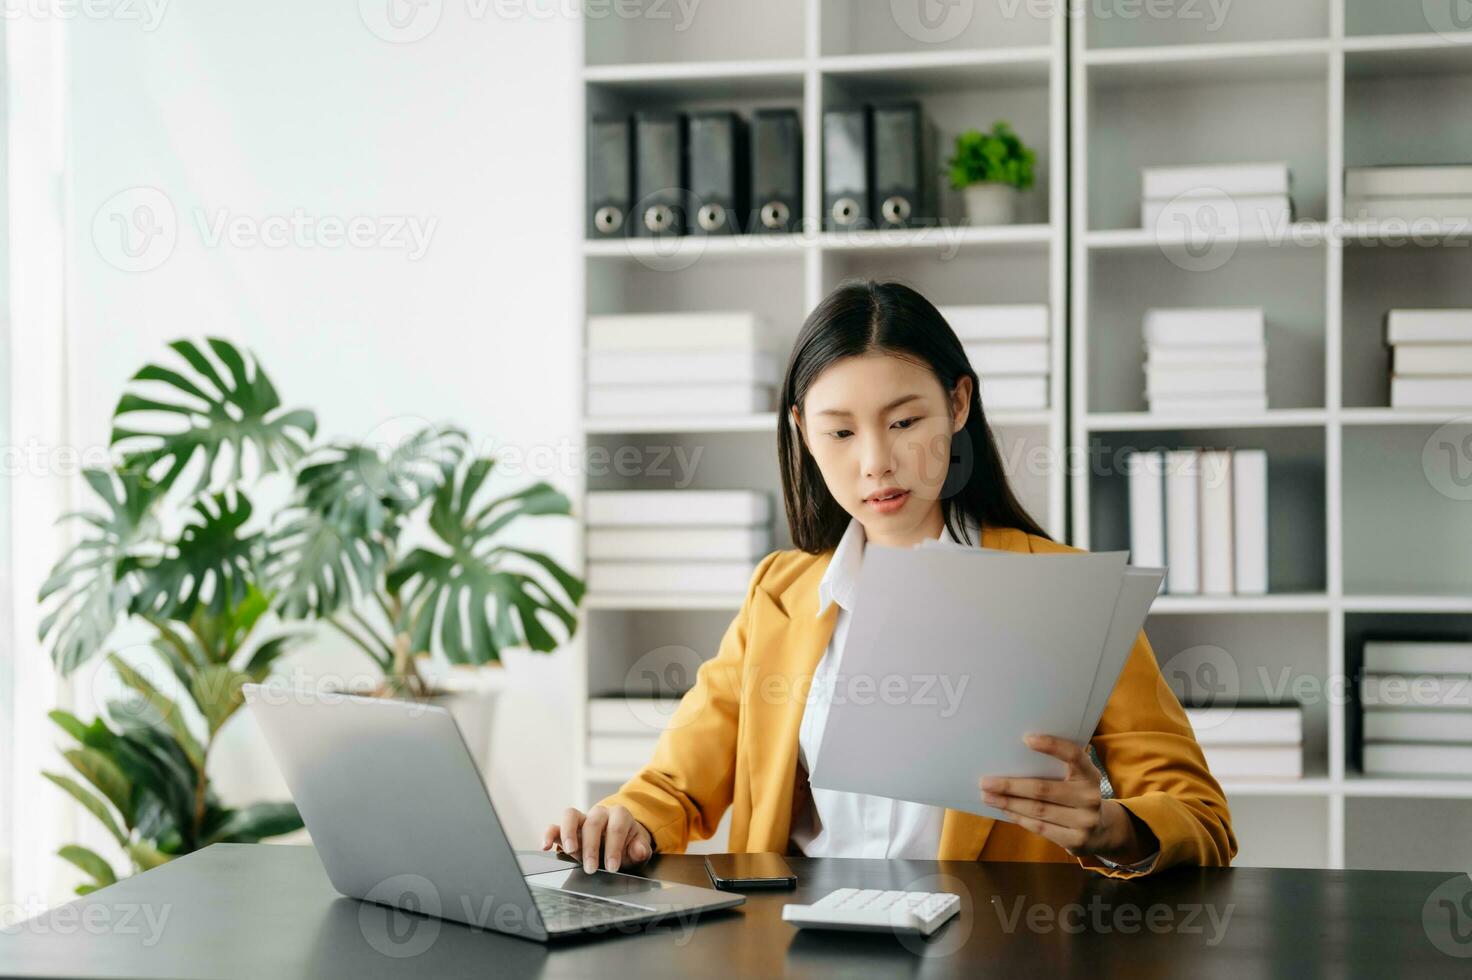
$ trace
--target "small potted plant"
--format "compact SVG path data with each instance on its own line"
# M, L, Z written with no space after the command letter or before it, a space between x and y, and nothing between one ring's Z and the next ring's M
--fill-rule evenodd
M971 225L997 225L1013 223L1019 193L1034 185L1035 152L1023 144L1007 122L999 120L988 133L970 130L957 135L954 155L947 161L952 187L964 192L968 218Z

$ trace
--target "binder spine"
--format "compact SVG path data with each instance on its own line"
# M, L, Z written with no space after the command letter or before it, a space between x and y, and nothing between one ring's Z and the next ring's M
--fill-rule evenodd
M687 227L688 197L687 119L682 113L648 112L635 115L636 151L635 182L636 200L632 234L638 237L663 237L683 235Z
M749 232L784 233L800 230L803 214L802 195L803 157L800 113L790 109L766 109L755 112L752 126L750 171L752 183L752 213L746 227Z
M589 125L587 173L589 210L586 234L592 238L620 238L629 235L629 214L632 202L634 162L634 146L631 122L627 116L597 116Z
M829 110L824 113L824 228L833 231L873 229L871 194L872 177L871 115L867 107Z

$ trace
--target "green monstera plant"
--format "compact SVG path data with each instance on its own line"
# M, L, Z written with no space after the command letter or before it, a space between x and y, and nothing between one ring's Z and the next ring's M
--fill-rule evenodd
M392 447L342 443L326 447L298 471L296 490L278 530L275 558L283 614L322 620L352 641L384 671L386 693L420 698L434 694L416 666L419 659L437 653L453 664L498 663L502 650L511 646L551 652L560 642L543 616L567 638L575 633L584 584L547 555L498 540L502 531L522 516L570 516L569 499L544 481L503 495L487 492L496 460L471 453L461 430L429 425Z
M99 506L63 518L83 526L83 535L57 564L39 594L46 611L39 631L63 675L104 653L123 695L99 706L104 714L88 723L60 710L50 717L76 744L62 753L77 775L44 774L97 818L140 871L216 841L253 841L297 830L303 823L291 802L263 803L237 809L221 805L211 788L208 761L219 732L242 705L241 685L262 679L300 636L282 631L261 639L256 633L272 603L273 587L268 580L270 528L252 525L251 486L264 475L290 468L306 454L317 423L309 410L284 410L268 377L254 360L225 340L210 339L203 347L185 339L169 345L183 363L147 366L134 375L115 410L111 442L117 462L111 470L91 469L83 475ZM111 883L118 874L100 854L70 844L59 853L91 877L82 892ZM124 621L148 634L144 658L123 658L111 644Z
M58 563L40 593L47 610L39 632L65 674L103 653L125 696L108 702L91 723L58 711L53 720L76 744L63 755L79 776L45 774L96 817L140 870L217 841L252 841L298 829L302 821L291 803L263 803L238 809L221 806L211 789L207 763L217 735L242 704L241 686L268 677L276 660L306 635L279 631L258 638L263 622L302 620L326 624L368 655L385 676L378 693L419 698L434 694L416 664L435 653L456 664L494 664L510 646L548 652L575 632L584 584L545 554L502 541L506 529L522 516L570 516L569 500L544 481L507 494L490 492L495 459L474 454L460 429L430 425L392 446L342 442L313 447L316 419L308 409L287 410L253 356L213 337L201 345L184 339L169 345L180 363L146 366L132 378L113 415L114 468L83 473L100 506L68 517L89 531ZM269 519L256 515L250 494L270 475L292 482L288 504ZM148 661L160 675L108 648L124 621L146 628ZM70 844L59 853L93 878L83 891L109 884L118 874L94 851Z

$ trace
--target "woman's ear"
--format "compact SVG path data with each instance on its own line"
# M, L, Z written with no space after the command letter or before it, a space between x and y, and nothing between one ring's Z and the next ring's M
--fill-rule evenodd
M973 388L971 376L962 376L957 382L955 388L951 394L953 426L953 432L959 432L965 425L969 415L969 409Z
M803 429L800 415L796 406L792 406L789 410L789 415L792 426L796 429L803 444L806 446L806 435Z

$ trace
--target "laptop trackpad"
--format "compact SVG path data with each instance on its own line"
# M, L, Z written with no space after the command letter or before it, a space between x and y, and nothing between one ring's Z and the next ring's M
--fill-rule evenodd
M567 891L590 896L617 900L660 891L670 887L661 881L618 873L599 871L589 874L578 868L568 868L565 864L561 870L526 875L527 884Z

